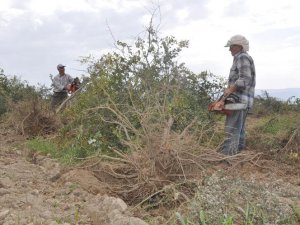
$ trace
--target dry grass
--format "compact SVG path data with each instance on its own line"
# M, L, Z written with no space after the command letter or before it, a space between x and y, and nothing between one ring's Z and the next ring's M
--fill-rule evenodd
M284 154L288 154L290 159L296 161L300 161L300 124L299 126L288 133L287 137L288 137L285 145L281 151Z
M170 129L174 120L170 119L163 126L147 127L147 133L139 144L132 141L131 146L135 145L135 150L125 154L115 149L111 149L115 156L100 155L84 162L80 167L89 169L94 172L95 176L102 182L108 184L112 195L120 197L129 204L136 207L142 207L146 209L158 207L162 207L173 208L193 198L198 182L209 173L215 170L214 166L224 162L233 168L237 165L244 162L255 162L259 158L260 154L247 153L233 156L225 156L212 149L199 145L199 133L193 129L194 121L180 133L175 132ZM109 163L102 162L107 159Z
M273 159L287 163L296 163L300 161L300 135L299 114L292 112L281 115L267 116L263 118L258 118L252 117L248 118L247 129L248 133L247 138L248 147L258 152L264 153L262 154L269 159Z
M6 124L12 126L15 131L19 134L26 136L41 136L53 133L58 129L61 125L60 117L56 115L50 110L48 105L42 100L35 99L30 101L19 102L11 105L11 109L7 116Z

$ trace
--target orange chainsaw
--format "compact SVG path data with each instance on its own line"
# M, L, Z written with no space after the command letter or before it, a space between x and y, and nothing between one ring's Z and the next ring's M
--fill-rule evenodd
M80 78L76 77L71 84L69 89L68 92L70 94L74 93L76 91L80 88L80 84L81 84L79 79Z
M239 98L237 95L231 94L227 96L222 95L218 100L208 105L208 111L210 112L214 112L223 114L228 115L232 115L233 111L238 110L244 110L247 108L247 104L241 103L240 104Z

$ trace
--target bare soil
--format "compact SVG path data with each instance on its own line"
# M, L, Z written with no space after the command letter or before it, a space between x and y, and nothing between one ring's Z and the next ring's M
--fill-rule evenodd
M1 130L0 137L0 224L7 225L35 225L42 224L51 225L62 224L66 225L70 224L91 225L120 225L124 223L131 225L141 225L146 223L137 218L131 217L127 210L127 205L120 199L110 197L105 195L105 185L102 185L90 171L81 169L71 168L67 168L61 165L49 156L41 155L29 151L24 147L25 137Z
M119 220L125 222L105 222L99 219L99 215L95 216L95 207L99 204L95 200L101 198L109 193L109 184L96 177L94 173L83 168L66 168L50 157L33 153L24 148L25 137L0 129L0 224L8 225L17 224L106 224L127 224L125 217ZM290 225L287 218L293 216L290 204L300 208L300 164L289 165L275 161L261 159L254 162L247 162L236 165L228 165L225 161L208 169L205 177L197 182L198 188L194 199L190 199L191 208L197 205L206 211L208 216L218 214L219 207L238 211L237 207L231 205L235 203L245 206L249 202L269 211L269 217L273 222L268 224L285 224ZM149 224L166 224L173 212L165 206L145 210L135 211L135 215L143 219L147 219ZM109 212L104 212L103 218L114 210L108 208ZM140 221L136 224L147 224ZM90 208L94 209L92 213ZM124 213L129 216L129 213Z

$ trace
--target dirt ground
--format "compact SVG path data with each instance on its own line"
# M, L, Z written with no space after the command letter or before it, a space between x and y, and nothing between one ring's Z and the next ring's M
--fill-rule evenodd
M106 195L107 184L101 182L89 171L76 168L65 168L49 156L40 155L28 152L24 146L24 137L2 130L0 136L0 224L8 225L19 224L66 224L115 224L131 224L141 225L146 223L126 212L127 208L126 204L120 200L108 197L102 198ZM226 197L235 198L239 194L241 203L248 196L247 201L251 198L267 202L272 209L277 208L278 215L282 213L291 214L290 204L300 208L300 165L288 165L270 160L261 160L254 163L243 163L235 166L224 164L217 165L201 183L198 193L200 200L205 203L200 206L206 209L209 215L209 210L219 204L225 204L221 201L228 201ZM116 215L114 211L116 207L112 202L118 202L122 216ZM230 196L220 195L229 188L235 189ZM150 224L164 224L154 218ZM161 217L158 209L156 216ZM105 208L105 202L110 205ZM105 218L109 215L114 218ZM118 217L118 222L113 219ZM250 194L241 191L252 192ZM104 214L99 214L100 210ZM261 204L265 203L257 201Z
M62 224L66 225L70 224L95 225L120 225L124 223L132 225L141 225L146 223L137 218L131 217L127 212L127 205L120 199L110 197L105 195L103 186L88 170L74 169L66 169L55 160L48 156L39 155L28 152L23 144L25 141L24 137L1 130L0 136L0 224L7 225L35 225L42 224L51 225Z

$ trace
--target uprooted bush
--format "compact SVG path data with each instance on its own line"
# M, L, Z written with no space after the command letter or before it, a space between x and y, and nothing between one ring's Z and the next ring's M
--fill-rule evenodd
M11 103L9 110L12 113L8 113L6 117L6 124L11 127L19 134L32 137L42 136L56 132L61 126L61 122L59 117L55 116L49 109L49 104L42 99L37 97L30 100L22 101L15 103Z
M198 127L195 120L182 131L178 132L171 129L173 121L174 120L170 119L164 123L150 125L146 124L147 133L140 136L140 140L135 142L127 140L126 141L132 150L130 153L124 153L119 150L112 147L110 149L115 155L101 154L94 159L86 161L81 165L93 171L100 181L109 184L111 194L122 198L130 205L140 206L145 205L146 208L159 206L173 207L193 196L196 185L194 180L198 180L206 173L208 168L225 159L224 155L220 154L213 150L200 144L201 135L206 135L202 129L194 129ZM242 154L237 156L228 157L227 161L233 164L237 164L242 159L251 161L259 155L246 155ZM103 159L110 161L110 163L103 163Z
M159 38L154 30L150 27L147 31L145 40L138 38L133 47L118 41L119 52L108 53L98 60L87 58L83 61L89 62L90 80L85 89L70 108L66 109L65 114L69 123L63 130L62 137L59 141L61 146L72 148L80 133L80 146L83 152L92 147L97 154L94 158L84 162L83 166L92 170L99 179L109 184L110 190L115 195L120 196L130 204L139 205L146 203L173 205L165 199L172 196L174 206L181 200L186 200L193 189L192 179L200 176L207 166L215 162L223 160L224 156L219 154L212 148L208 148L214 134L214 121L213 116L208 114L207 107L210 97L219 92L222 85L222 81L212 74L205 72L198 74L191 72L182 64L178 63L176 59L182 48L187 47L187 41L177 42L174 37ZM229 161L235 162L246 155L241 155L234 157L229 157ZM103 159L115 162L105 164ZM249 160L256 156L250 156Z

